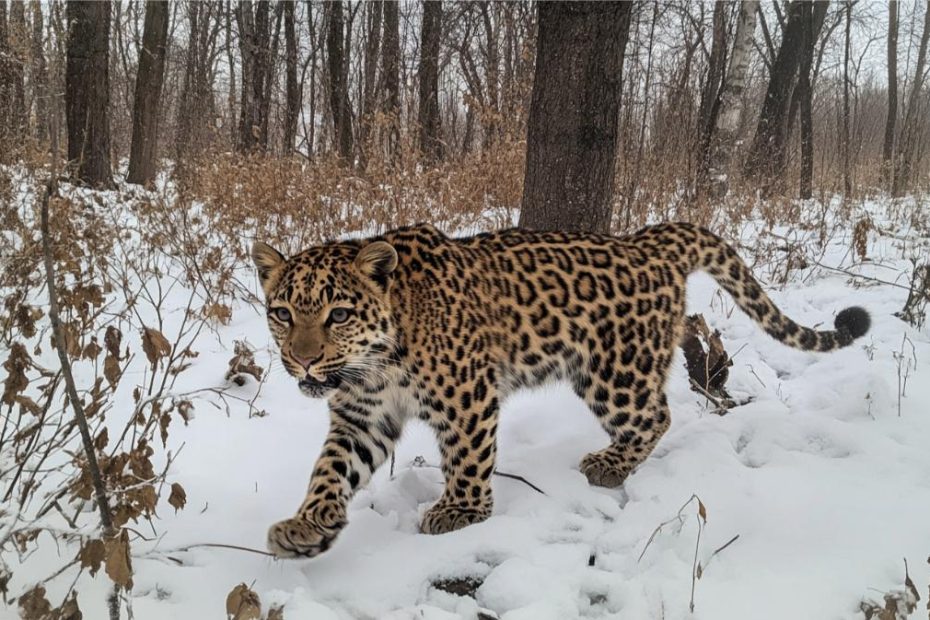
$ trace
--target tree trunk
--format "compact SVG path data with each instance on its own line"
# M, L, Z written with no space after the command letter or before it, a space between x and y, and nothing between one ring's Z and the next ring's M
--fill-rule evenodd
M268 0L259 0L255 4L253 13L252 3L241 0L236 11L236 15L240 38L240 50L242 61L238 150L244 153L267 150L268 116L270 112L270 74L273 70L272 61L272 40L270 12L270 4Z
M66 114L68 129L68 158L73 168L73 174L76 180L92 186L112 186L112 177L110 155L110 134L108 110L109 102L109 57L110 3L81 0L68 0L67 5L68 32L66 82Z
M401 113L400 100L400 53L398 3L393 0L388 0L383 3L383 12L384 26L382 48L382 77L384 81L385 98L384 103L384 111L387 116L387 155L390 162L395 163L399 152L400 134L400 117Z
M893 182L895 140L898 100L897 71L898 6L898 0L889 0L889 19L887 45L887 112L882 157L882 183L890 192Z
M723 198L729 190L731 163L737 147L738 133L742 123L743 107L742 97L745 88L759 4L757 0L748 0L740 3L740 9L730 61L719 103L714 135L711 141L708 174L710 186L710 195L717 199Z
M164 76L166 48L168 29L168 2L164 0L148 0L146 3L142 42L135 88L131 150L127 181L149 187L155 180L158 133L159 106Z
M699 128L698 154L699 160L697 174L696 195L700 197L706 196L708 191L711 148L720 108L721 86L723 79L726 60L726 25L724 15L728 7L726 2L718 2L714 5L713 22L713 42L708 64L707 76L703 88L698 116Z
M527 158L520 226L537 229L580 230L608 233L610 229L623 63L633 4L626 2L545 2L538 4L538 42L535 73L527 132Z
M380 46L382 18L381 12L383 7L381 2L370 2L365 4L366 14L366 37L363 62L363 94L360 107L360 167L364 169L367 164L368 156L373 147L372 138L375 119L377 90L377 70Z
M345 43L343 8L341 0L326 2L329 15L327 35L327 56L330 86L330 104L333 120L334 140L339 156L346 162L352 162L354 147L353 141L351 107L348 96L348 78Z
M912 169L919 139L919 117L920 97L924 82L928 40L930 36L930 1L925 6L925 19L919 47L915 74L904 118L900 140L900 149L895 168L892 194L899 197L909 188Z
M851 45L851 28L852 0L846 0L845 17L844 57L843 76L843 130L842 141L844 196L848 199L852 193L850 131L850 88L849 69Z
M11 117L13 96L12 61L12 56L9 49L8 24L6 4L5 0L0 0L0 164L10 163L14 146L11 134L12 119Z
M260 117L261 121L259 142L262 151L267 151L269 146L272 92L276 70L284 3L279 1L275 8L275 22L273 30L269 30L270 38L265 45L263 52L265 60L264 71L264 79L262 83Z
M775 183L780 180L785 167L791 104L791 96L801 60L801 54L806 2L797 0L790 4L781 45L771 69L769 82L755 134L744 168L744 175L757 177L764 191L769 192ZM811 37L816 42L820 29L817 24L822 25L828 2L824 0L817 0L813 9L814 26Z
M251 3L244 0L239 0L235 11L235 15L239 33L239 44L242 69L240 73L241 85L239 120L239 128L237 142L237 150L241 152L250 152L254 147L256 138L252 123L252 87L255 58L254 32L255 26Z
M796 91L800 113L801 147L801 159L799 197L803 199L810 199L812 195L813 163L813 129L812 106L811 72L813 61L814 46L813 31L813 13L811 4L803 1L802 6L803 17L802 22L802 32L800 52L801 57Z
M11 55L12 82L11 123L13 146L19 150L24 144L27 133L27 114L25 92L25 69L27 54L27 29L25 17L25 2L15 0L10 3L10 11L8 29L9 50Z
M423 16L421 30L420 58L418 71L419 85L419 147L425 159L429 161L436 161L442 158L443 153L438 90L439 60L442 24L442 4L440 0L425 0L423 4Z
M286 106L283 137L283 145L282 152L286 156L294 152L301 102L301 92L297 74L298 56L295 17L295 0L285 0L284 7L285 40L286 60Z
M48 147L49 135L49 101L48 74L43 43L44 22L41 3L36 1L33 5L32 70L31 77L34 89L36 123L35 130L35 136L40 148L44 150Z

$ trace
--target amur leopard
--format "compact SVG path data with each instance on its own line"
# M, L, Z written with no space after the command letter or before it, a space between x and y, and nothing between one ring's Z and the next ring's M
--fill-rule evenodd
M269 528L268 547L278 557L314 556L328 549L347 521L347 502L391 454L407 419L425 420L437 434L446 489L420 522L421 532L440 535L489 518L492 511L491 477L494 467L500 400L515 390L553 380L565 380L589 407L611 439L609 446L584 456L579 467L591 484L615 488L648 456L671 423L664 388L674 350L682 331L687 276L698 269L708 272L769 335L790 346L809 351L829 351L849 345L869 329L869 314L855 306L837 313L834 331L817 331L798 325L779 311L733 248L709 231L685 222L649 226L627 237L514 229L452 239L428 224L402 228L371 239L326 243L287 258L265 243L255 242L252 253L266 298L268 323L286 368L306 396L329 399L330 427L298 514Z

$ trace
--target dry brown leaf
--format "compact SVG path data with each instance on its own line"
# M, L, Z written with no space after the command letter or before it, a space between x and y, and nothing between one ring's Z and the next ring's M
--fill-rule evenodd
M41 416L41 409L35 401L28 397L23 395L16 395L14 400L33 415L37 417Z
M167 502L175 508L176 512L181 509L183 509L187 501L185 489L178 483L176 482L171 484L171 492Z
M51 609L51 605L46 598L46 590L42 585L38 585L19 597L20 617L24 620L47 620L50 615Z
M72 591L71 596L64 602L60 608L54 610L53 615L54 620L83 620L83 615L77 603L77 593Z
M283 606L277 605L273 605L269 610L265 620L284 620Z
M111 388L115 388L120 378L121 371L117 357L110 353L109 352L104 361L104 376L108 382Z
M260 600L257 594L248 587L244 582L238 585L228 594L226 602L227 620L259 620L261 617L261 611Z
M107 327L104 339L104 343L109 355L111 355L119 360L120 357L120 351L119 351L121 343L122 335L119 329L111 325Z
M171 417L169 413L165 412L159 417L160 436L163 443L163 447L166 447L166 444L168 436L168 427L171 421Z
M245 341L235 341L234 346L234 355L229 361L229 367L227 372L225 378L232 381L238 386L244 385L245 381L244 375L249 375L260 382L265 370L256 364L254 358L254 353Z
M169 342L161 332L155 329L147 327L143 329L142 344L143 350L150 363L154 366L159 359L169 356L171 352L171 346Z
M228 305L216 303L211 303L204 306L202 310L204 316L223 325L228 325L232 318L232 308Z
M85 346L82 352L81 357L84 359L88 359L93 360L99 355L102 350L98 343L97 344L96 338L92 338L90 342Z
M188 400L182 400L177 403L177 409L179 414L184 421L186 426L193 417L193 403Z
M101 539L94 538L81 545L81 549L77 554L83 568L89 568L91 577L96 575L106 555L106 548Z
M698 513L700 517L706 525L707 519L707 513L706 509L704 505L698 497Z
M7 359L2 365L7 374L4 384L3 396L0 399L3 403L12 405L15 401L15 397L19 394L28 386L29 380L24 372L32 366L31 358L23 345L18 342L14 342L10 349L10 353Z
M65 350L70 358L75 359L81 356L82 350L80 344L80 330L75 320L62 325L62 336ZM53 345L57 347L57 343L53 339Z
M108 431L107 427L104 427L97 436L94 440L94 445L96 450L100 451L104 450L108 443Z
M119 535L105 540L105 569L107 574L113 582L126 589L132 589L133 583L129 541L127 531L122 529Z

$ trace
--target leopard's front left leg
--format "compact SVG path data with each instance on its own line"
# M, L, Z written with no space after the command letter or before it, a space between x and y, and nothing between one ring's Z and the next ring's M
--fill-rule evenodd
M347 505L356 490L367 483L376 469L384 462L393 449L401 430L402 421L379 411L353 404L333 402L330 406L330 428L309 482L307 496L295 516L275 524L269 529L267 544L270 551L279 558L302 557L313 557L329 549L336 537L347 523Z
M437 432L446 487L441 497L424 515L420 528L423 533L440 534L460 529L468 525L486 520L491 515L493 504L491 481L496 455L496 436L499 408L496 389L480 370L475 380L460 386L454 395L433 403L430 422Z

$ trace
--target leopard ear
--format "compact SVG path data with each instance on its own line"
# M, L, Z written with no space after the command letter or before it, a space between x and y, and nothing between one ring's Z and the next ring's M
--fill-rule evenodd
M252 247L251 253L252 259L257 269L262 286L265 287L269 280L270 276L274 269L284 264L286 260L282 254L272 247L264 242L256 241Z
M354 265L361 273L374 279L383 289L386 285L388 276L396 269L398 262L398 256L396 250L388 243L384 241L375 241L363 247L355 258Z

